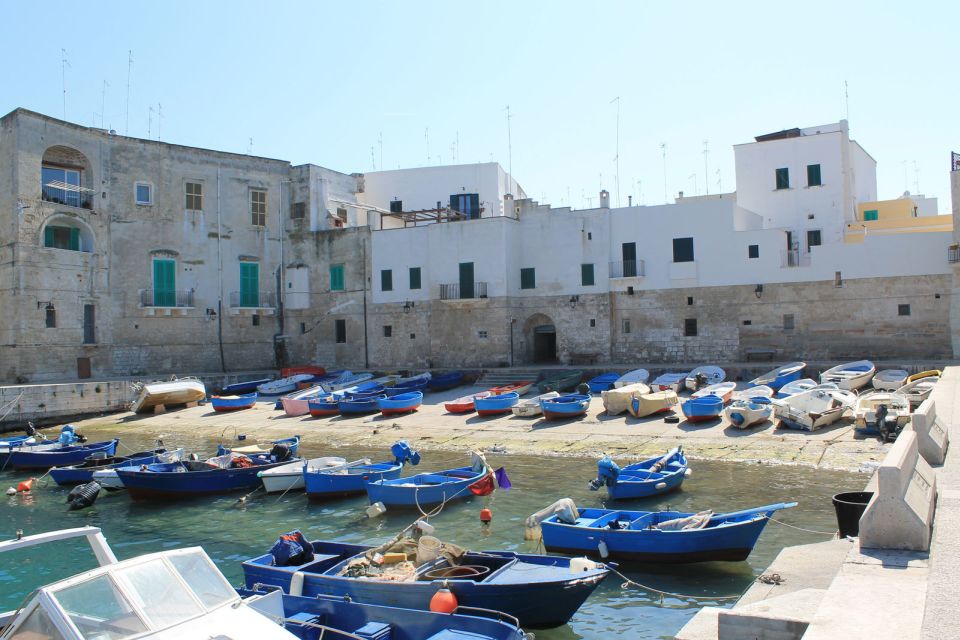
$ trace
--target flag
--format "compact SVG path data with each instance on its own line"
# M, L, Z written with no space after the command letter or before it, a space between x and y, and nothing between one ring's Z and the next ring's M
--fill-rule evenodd
M501 489L508 490L512 487L511 483L504 468L500 466L495 472L496 481Z
M468 486L468 488L474 495L481 496L486 496L492 494L496 487L493 474L486 474L483 478Z

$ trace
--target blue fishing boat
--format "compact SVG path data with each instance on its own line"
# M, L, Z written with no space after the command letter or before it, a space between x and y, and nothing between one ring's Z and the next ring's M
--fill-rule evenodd
M410 449L406 441L397 441L391 449L395 459L391 462L371 463L369 459L356 460L336 469L311 468L308 464L303 471L305 489L308 499L321 500L364 493L368 483L383 480L391 480L399 477L404 465L408 462L416 467L422 458L419 453Z
M375 579L383 570L371 566L369 559L376 552L396 548L396 539L378 548L332 541L304 541L305 552L291 557L277 545L268 553L242 563L246 588L259 584L277 586L284 592L307 598L318 598L326 595L347 596L353 601L427 611L433 597L442 587L450 590L460 606L502 612L514 617L526 628L550 628L566 623L609 572L606 566L585 560L501 551L466 552L455 565L444 556L418 552L416 562L403 568L409 571L395 580ZM465 640L473 636L443 635L438 638ZM433 545L442 546L439 540L432 538Z
M453 371L444 374L433 376L428 383L429 390L434 391L439 391L448 390L459 386L463 384L465 376L463 371Z
M598 394L604 391L612 389L617 380L621 377L620 373L604 373L597 376L588 381L588 385L590 388L590 392Z
M183 460L175 462L121 467L116 469L117 476L134 500L160 500L223 494L238 491L251 491L260 485L259 472L296 461L287 450L285 458L263 453L248 455L232 452L203 461L195 460Z
M385 394L370 395L364 394L347 394L339 400L338 407L342 415L375 413L379 411L379 399L386 398Z
M661 563L684 563L708 561L742 561L748 557L771 515L779 510L796 506L797 502L775 504L734 512L718 514L708 511L697 513L670 511L651 512L598 509L582 509L574 521L561 520L565 514L550 515L539 522L545 547L548 551L570 554L583 554L642 562Z
M44 441L43 440L42 436L30 435L25 435L21 436L7 436L0 439L0 449L10 449L22 446L36 444Z
M95 453L102 452L110 456L114 455L119 439L115 439L89 444L75 444L55 446L51 448L39 448L23 447L10 450L5 464L8 469L26 470L35 469L41 470L59 466L66 466L79 463Z
M246 409L253 407L256 403L259 394L255 391L254 392L242 395L213 395L210 399L211 404L216 412L228 412Z
M695 422L711 420L718 418L722 411L725 403L723 398L712 394L699 397L694 397L686 401L681 404L681 409L688 422Z
M161 447L153 450L138 452L123 456L92 455L80 463L68 466L54 468L49 471L49 475L59 486L66 486L82 484L93 480L93 474L97 471L116 468L123 466L132 466L157 462L160 455L168 453L165 448Z
M598 476L589 484L590 490L597 490L602 486L606 486L608 495L612 500L642 498L662 494L680 487L689 470L686 459L682 451L682 447L676 447L663 456L655 456L634 464L621 468L607 455L598 462Z
M258 386L266 384L273 380L269 378L240 382L225 386L219 394L225 396L234 395L245 395L257 391Z
M398 395L414 392L422 392L427 389L430 378L418 378L399 382L394 385L385 388L384 392L387 396L392 397Z
M339 396L333 395L317 397L308 400L308 411L312 417L325 417L339 414Z
M779 391L781 387L789 383L800 379L806 366L806 362L792 362L774 369L748 382L750 386L760 386L765 385L770 387L775 391Z
M378 400L378 408L383 415L399 415L414 412L421 406L424 394L420 391L415 391L396 395L391 397L387 397L381 396Z
M247 606L268 616L282 613L284 628L301 640L316 640L320 637L330 640L343 638L385 640L527 640L527 635L519 628L518 621L502 615L496 619L471 614L466 608L463 613L455 612L451 614L355 602L350 598L333 596L313 597L293 596L286 593L270 591L267 585L259 585L262 590L236 589Z
M590 403L590 396L579 394L569 394L553 398L540 400L541 410L545 419L566 419L581 416L585 414Z
M519 402L519 394L516 392L506 392L506 393L486 395L478 394L474 396L474 404L477 414L481 416L487 416L500 415L511 412L512 407Z
M468 487L484 478L490 473L487 467L481 463L476 465L450 469L429 473L423 473L403 478L379 480L366 484L366 490L370 503L382 502L386 507L426 507L473 496Z

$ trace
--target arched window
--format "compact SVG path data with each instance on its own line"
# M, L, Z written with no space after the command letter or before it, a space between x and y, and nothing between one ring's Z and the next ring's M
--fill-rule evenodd
M70 216L61 215L51 217L43 227L41 237L43 247L93 253L95 245L93 233L85 223L78 219Z
M63 146L52 146L44 152L41 169L41 198L45 201L80 208L92 209L93 197L91 165L85 155L74 149Z

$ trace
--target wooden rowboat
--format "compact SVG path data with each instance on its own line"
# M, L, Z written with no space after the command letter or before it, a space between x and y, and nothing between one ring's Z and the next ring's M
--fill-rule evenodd
M483 391L478 393L460 397L450 402L444 404L444 408L450 413L467 413L475 410L475 398L485 398L493 394L489 391Z

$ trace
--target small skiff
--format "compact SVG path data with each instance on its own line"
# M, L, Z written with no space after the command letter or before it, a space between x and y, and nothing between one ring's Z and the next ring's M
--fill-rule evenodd
M368 483L365 487L370 504L381 502L388 507L402 507L421 508L471 497L475 495L469 490L469 486L484 478L490 473L486 467L476 472L472 467L467 466L428 473L424 473L391 480L384 479Z
M321 383L325 391L332 392L346 389L366 381L371 381L374 377L372 373L355 373L346 371L337 378L328 382ZM387 376L392 382L398 378L391 376Z
M589 395L577 394L569 394L541 401L541 409L545 419L567 419L581 416L585 414L589 406L591 398Z
M386 397L381 396L378 400L378 407L383 416L405 414L414 412L418 410L422 403L423 395L422 391L414 391Z
M668 373L662 374L653 380L650 384L652 391L671 391L679 393L684 387L685 381L688 375L688 371L683 373Z
M905 396L913 409L917 408L921 403L929 397L933 389L939 380L939 376L921 378L906 384L896 391Z
M442 374L433 376L428 383L428 387L430 391L442 391L451 389L461 385L464 381L465 375L463 371L453 371Z
M711 394L703 396L691 398L681 404L681 409L687 421L691 423L712 420L719 417L723 409L725 402L721 397Z
M518 396L522 396L529 392L536 382L532 380L527 380L506 384L488 389L491 395L498 395L506 393L514 392L518 394Z
M327 395L322 386L318 385L314 385L306 389L293 392L281 398L281 403L284 411L287 416L296 417L305 415L309 413L309 400L323 395Z
M710 365L705 365L694 369L687 375L684 381L684 385L688 391L697 391L706 386L720 383L724 381L726 377L725 371L721 367Z
M644 383L639 382L602 392L601 397L607 415L618 415L629 410L630 405L635 395L642 395L650 393L650 388Z
M731 426L741 429L746 429L769 420L773 412L772 400L768 397L759 396L751 398L736 399L724 409L723 415Z
M540 404L541 400L548 400L556 398L561 395L557 392L549 392L532 398L520 401L510 409L515 416L522 417L534 417L542 414L541 406Z
M800 379L806 366L806 362L792 362L774 369L750 381L749 384L755 386L765 385L776 391L785 385Z
M665 391L656 391L645 394L635 394L632 398L628 410L633 417L640 418L668 411L677 405L679 401L677 394L671 390Z
M630 371L623 375L615 381L614 386L615 388L619 388L637 383L646 383L649 379L650 375L648 370L640 368Z
M802 430L813 431L834 423L842 417L846 411L852 409L856 402L856 396L852 392L833 389L812 389L807 391L794 394L786 398L773 401L775 418L779 420L782 427Z
M662 456L655 456L621 469L608 455L598 462L598 477L589 483L590 490L597 490L602 486L606 486L609 497L613 500L643 498L665 493L680 487L685 477L689 475L687 461L681 449L679 445Z
M478 415L483 416L489 416L500 415L511 412L513 406L517 404L519 400L519 395L515 392L506 392L508 393L486 395L485 397L474 396L474 405Z
M256 403L259 394L255 391L254 392L242 395L219 395L211 396L210 400L215 412L230 412L252 408Z
M478 398L485 398L493 394L489 391L483 391L478 393L460 397L450 402L444 404L445 410L450 413L468 413L475 411L475 400Z
M296 390L298 383L303 382L312 381L314 377L310 374L299 374L275 380L262 384L257 387L257 391L263 395L278 395L290 393Z
M736 387L736 382L721 382L716 384L712 384L695 391L692 395L693 398L699 398L712 395L721 398L725 404L730 401L732 395Z
M734 391L731 397L732 401L744 399L757 398L772 398L775 393L771 387L766 385L760 385L737 391Z
M854 410L855 428L862 433L871 435L878 434L882 436L885 441L896 435L909 421L911 411L909 398L902 394L897 392L876 391L859 396Z
M820 383L836 383L840 389L847 390L856 390L868 384L877 370L872 362L864 360L846 363L836 366L822 373L820 377Z
M914 382L924 378L935 377L939 378L942 374L942 371L938 370L929 370L921 372L912 375L907 378L907 383Z
M613 388L616 382L620 378L620 374L611 372L612 373L604 373L593 378L588 381L588 385L591 393L598 394L609 389Z
M345 466L347 462L343 457L319 457L308 460L297 460L285 465L270 468L259 472L259 476L267 493L281 492L304 489L304 470L307 465L313 469L324 469L331 470Z
M257 390L258 386L273 381L269 378L255 380L239 382L225 386L220 392L220 396L239 395L244 395L258 391Z
M131 405L131 412L144 412L150 410L159 405L171 405L184 404L203 400L206 396L205 386L201 381L195 378L186 378L162 382L154 382L143 385L137 397Z
M819 383L815 380L809 378L805 378L788 383L781 388L776 395L776 398L783 399L795 394L811 390L816 388L827 389L838 389L839 387L834 383Z
M880 370L872 379L872 385L874 389L884 391L894 391L905 385L909 376L907 370L897 369Z
M568 372L560 372L546 377L537 384L538 389L541 394L551 391L556 391L560 392L570 390L574 388L581 382L583 375L582 371L577 370Z
M316 417L325 417L339 414L339 396L333 394L315 397L308 399L308 410L311 416Z

